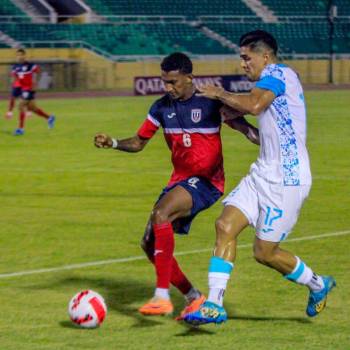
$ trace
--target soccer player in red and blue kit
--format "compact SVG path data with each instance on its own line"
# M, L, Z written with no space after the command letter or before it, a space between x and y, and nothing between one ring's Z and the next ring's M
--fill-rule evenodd
M26 113L27 111L31 111L47 120L48 126L50 129L54 127L55 120L55 116L50 115L38 107L35 103L35 75L40 72L39 66L26 60L26 51L23 49L17 49L17 61L18 63L13 66L12 73L13 77L19 82L19 86L21 90L21 101L19 107L20 114L19 119L19 127L14 131L14 135L24 135L24 128Z
M13 66L11 71L11 75L13 79L11 86L11 93L9 103L8 111L7 111L5 116L7 119L11 119L13 115L13 110L15 106L15 102L17 98L19 98L21 95L21 89L20 82L18 77L14 76L14 70L15 66ZM27 114L28 117L28 113L31 113L29 111Z
M214 204L221 196L224 191L224 175L222 149L220 133L222 119L221 114L227 117L232 112L225 109L220 102L197 96L192 80L192 62L184 53L174 53L164 58L161 64L162 78L167 94L153 104L147 117L135 136L121 140L117 140L105 134L96 134L95 139L95 145L99 148L112 148L127 152L138 152L142 150L159 128L163 128L164 136L172 155L172 161L174 169L169 182L161 194L153 209L142 240L142 246L150 261L154 264L157 277L156 287L154 297L138 310L145 315L164 315L173 313L173 305L170 299L169 290L170 283L179 289L185 297L187 305L177 319L181 320L188 313L198 309L201 304L205 301L205 297L193 286L180 268L174 256L174 232L187 234L193 219L198 213ZM234 122L228 121L229 126L242 132L254 143L259 143L259 136L256 128L251 125L243 118L237 118Z

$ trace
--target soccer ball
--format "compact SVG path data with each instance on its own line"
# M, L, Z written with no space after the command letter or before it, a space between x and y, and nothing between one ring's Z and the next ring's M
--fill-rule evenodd
M107 308L104 300L102 296L95 292L91 290L86 290L80 292L73 296L69 303L68 310L69 315L72 322L84 328L95 328L102 324L105 318L107 312Z

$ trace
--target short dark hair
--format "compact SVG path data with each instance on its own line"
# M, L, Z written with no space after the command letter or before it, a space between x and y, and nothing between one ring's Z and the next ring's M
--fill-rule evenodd
M261 45L265 45L266 46L272 50L275 56L277 55L278 47L278 45L276 39L269 33L263 30L255 30L242 35L239 41L239 45L240 47L245 46L247 46L252 50L258 49Z
M174 71L178 71L177 70L181 73L186 74L191 74L193 69L192 61L190 59L186 54L180 52L176 52L167 56L162 60L161 65L161 69L166 72Z
M25 49L21 48L19 48L19 50L18 48L16 52L19 53L26 54L26 53Z

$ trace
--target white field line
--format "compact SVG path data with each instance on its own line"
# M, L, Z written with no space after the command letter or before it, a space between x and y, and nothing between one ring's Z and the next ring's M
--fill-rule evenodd
M0 279L14 277L44 273L55 272L67 270L77 269L84 268L92 266L107 265L117 263L121 263L146 259L146 256L135 256L131 257L105 260L68 265L61 266L50 268L45 268L33 270L26 270L17 272L0 274ZM344 231L340 231L298 238L290 239L284 243L303 241L313 240L326 238L346 235L350 234L350 230L346 230ZM188 255L209 252L214 248L207 249L199 249L181 252L175 253L176 256ZM252 244L246 244L238 245L238 248L243 248L252 247Z

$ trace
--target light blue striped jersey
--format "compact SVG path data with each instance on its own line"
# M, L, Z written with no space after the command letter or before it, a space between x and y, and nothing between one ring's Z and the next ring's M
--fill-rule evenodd
M268 181L274 183L279 183L287 186L310 185L312 181L310 167L308 152L306 146L306 111L303 90L297 74L290 68L284 65L278 64L271 64L266 66L261 75L259 80L256 84L256 88L266 89L272 91L276 97L270 106L260 114L258 120L260 136L260 153L258 159L252 166L251 170Z

